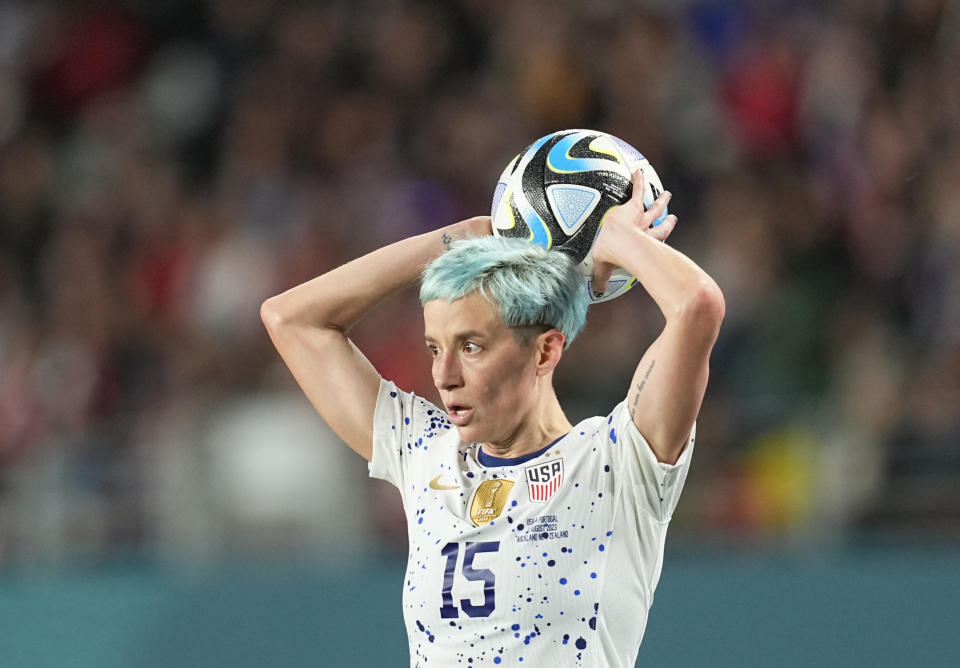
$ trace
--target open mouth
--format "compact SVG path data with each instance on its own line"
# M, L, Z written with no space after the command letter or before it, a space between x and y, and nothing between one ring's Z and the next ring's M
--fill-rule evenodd
M468 422L473 413L473 408L467 406L456 404L452 404L447 407L448 413L448 417L451 423L457 426L462 426Z

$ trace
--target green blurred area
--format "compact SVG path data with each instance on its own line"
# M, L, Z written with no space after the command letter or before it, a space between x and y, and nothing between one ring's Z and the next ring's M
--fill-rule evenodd
M187 575L129 566L40 577L8 576L0 581L0 666L98 668L314 666L408 666L400 600L403 564L397 560L357 565L338 573L282 572L272 568ZM956 666L960 661L960 638L955 631L960 612L960 552L940 550L892 551L875 548L806 554L775 552L749 554L686 548L669 552L637 665L738 667L755 666Z

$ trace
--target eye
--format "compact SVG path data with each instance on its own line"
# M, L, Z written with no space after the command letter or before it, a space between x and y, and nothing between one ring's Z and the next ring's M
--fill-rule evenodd
M470 341L466 341L463 345L463 351L468 354L479 353L481 349L480 346Z
M433 344L429 344L425 347L430 355L435 358L439 356L439 347Z

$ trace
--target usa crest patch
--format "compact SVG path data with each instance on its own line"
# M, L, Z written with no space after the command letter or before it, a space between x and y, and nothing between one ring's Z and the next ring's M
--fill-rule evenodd
M528 484L529 494L531 502L546 502L558 491L563 482L563 461L560 457L550 461L525 467L525 476Z

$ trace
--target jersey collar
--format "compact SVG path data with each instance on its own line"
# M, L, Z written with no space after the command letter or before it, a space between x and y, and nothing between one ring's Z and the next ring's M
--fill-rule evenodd
M497 457L486 453L482 448L482 446L478 446L478 454L477 458L481 465L488 468L514 466L527 462L540 456L546 452L564 438L568 434L564 434L559 437L549 444L538 450L518 457L510 458Z

